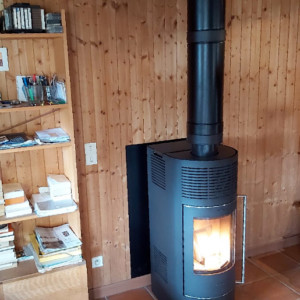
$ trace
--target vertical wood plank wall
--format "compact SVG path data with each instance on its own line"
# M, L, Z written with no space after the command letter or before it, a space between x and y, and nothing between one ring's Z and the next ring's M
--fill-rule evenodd
M48 11L65 8L67 14L71 76L75 120L80 202L84 254L88 264L89 287L94 288L130 278L130 267L125 152L125 145L185 137L186 109L186 0L78 0L48 1L36 0L30 2L42 5ZM239 170L238 193L248 195L248 233L247 248L253 248L280 241L284 237L299 234L300 219L293 202L299 199L299 157L300 65L300 21L299 0L227 0L226 25L227 34L225 66L224 113L224 143L239 149ZM96 142L98 151L98 166L85 166L84 143ZM104 255L104 268L92 270L90 258L98 255ZM6 0L5 5L15 2Z

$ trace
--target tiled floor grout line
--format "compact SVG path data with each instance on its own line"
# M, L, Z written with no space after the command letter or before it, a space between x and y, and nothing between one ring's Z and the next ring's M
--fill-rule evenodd
M296 294L299 295L300 295L300 293L299 292L295 290L287 284L284 282L283 282L277 277L273 274L268 272L268 271L265 270L260 266L252 260L250 258L251 263L253 263L253 265L254 265L259 269L267 274L272 278L279 282L286 287Z
M299 261L298 261L292 257L285 253L281 250L280 253L292 260L300 266L300 265Z
M148 287L144 287L145 290L146 288L146 290L151 296L154 300L158 300L157 299L154 295L153 292L148 289Z

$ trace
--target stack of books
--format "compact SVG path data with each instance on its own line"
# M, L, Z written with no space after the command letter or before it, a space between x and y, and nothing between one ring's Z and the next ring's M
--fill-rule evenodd
M5 214L4 204L3 189L2 185L2 181L0 178L0 216L4 216Z
M70 138L68 134L61 128L51 128L53 129L49 129L40 131L36 131L36 141L39 143L59 143L66 142L70 141Z
M23 189L20 183L10 183L6 184L3 184L3 189L5 205L5 214L7 218L10 218L25 215L33 213L30 205L29 202L26 197Z
M9 6L2 11L1 21L2 28L2 32L43 32L45 29L45 17L44 10L38 5L31 5L28 3L16 3L10 6Z
M17 265L17 260L15 251L14 240L14 233L12 228L11 225L9 225L5 224L0 226L0 270L8 269L9 268L16 267Z
M46 17L46 32L51 33L62 33L63 31L61 20L61 14L59 13L47 13L45 17Z
M38 271L42 273L49 270L60 267L81 262L82 261L81 240L77 237L68 224L65 224L60 226L51 228L35 227L34 234L30 235L31 243L25 247L25 253L32 253Z
M77 209L77 205L72 198L71 186L71 182L67 179L65 175L61 174L51 174L47 176L48 187L40 187L40 194L33 194L31 200L35 213L39 216L48 216L60 214L73 212Z

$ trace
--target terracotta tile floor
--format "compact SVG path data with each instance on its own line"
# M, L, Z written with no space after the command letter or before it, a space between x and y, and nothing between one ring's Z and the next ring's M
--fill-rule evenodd
M236 284L236 295L235 300L300 300L300 244L282 250L246 259L245 284ZM150 300L157 299L152 295L151 286L139 289L133 290L120 294L104 298L100 300ZM236 266L236 276L238 281L241 271L241 262L237 262Z

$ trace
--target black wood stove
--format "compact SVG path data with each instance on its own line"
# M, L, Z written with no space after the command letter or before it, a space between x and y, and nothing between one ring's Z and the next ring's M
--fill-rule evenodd
M165 142L148 147L148 176L152 289L158 300L205 299L234 299L235 272L235 247L237 179L237 150L221 144L223 127L222 116L224 59L225 21L225 0L188 0L188 120L186 141Z

